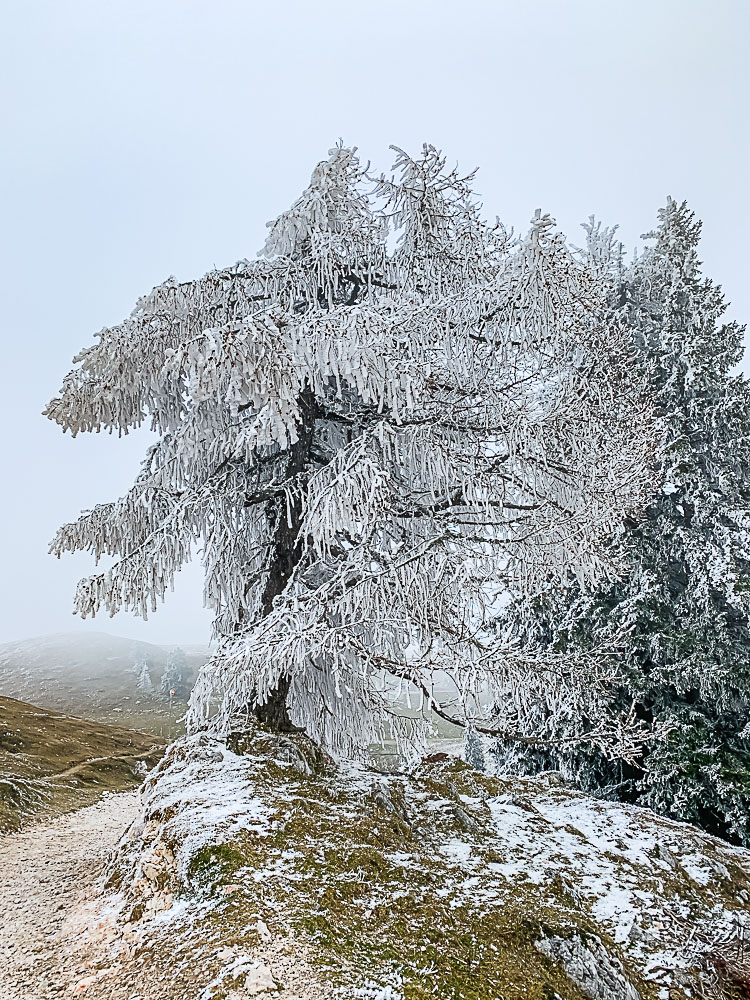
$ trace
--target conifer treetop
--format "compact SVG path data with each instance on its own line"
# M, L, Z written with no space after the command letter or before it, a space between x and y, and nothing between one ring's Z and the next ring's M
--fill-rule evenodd
M659 212L657 228L645 237L651 244L627 266L604 248L619 276L614 307L636 346L632 361L652 390L659 445L655 458L659 486L642 518L631 522L617 540L616 553L627 572L588 592L575 586L565 593L551 585L544 600L522 601L506 614L506 629L523 631L525 647L574 659L584 655L603 682L588 705L556 699L554 688L508 692L522 732L548 736L548 748L501 744L503 767L522 771L558 767L585 789L643 805L750 845L750 426L750 383L733 369L742 358L744 326L724 320L726 305L721 287L703 274L698 254L701 225L687 204L670 199ZM615 752L612 759L575 738L615 717L629 705L652 729L635 763Z

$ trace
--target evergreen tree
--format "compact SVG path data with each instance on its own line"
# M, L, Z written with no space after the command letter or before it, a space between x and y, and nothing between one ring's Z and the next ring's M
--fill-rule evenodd
M701 226L687 206L670 200L660 214L654 245L635 261L620 283L618 309L633 330L637 361L655 392L663 447L660 453L661 491L641 521L627 522L616 547L627 572L623 579L591 595L574 586L562 595L537 599L532 619L515 607L509 619L525 622L525 638L538 648L609 664L613 680L592 699L597 707L582 719L539 702L526 712L525 726L560 738L559 748L540 751L504 744L497 747L501 767L528 772L556 765L587 790L647 806L745 844L750 843L750 425L750 388L745 378L731 373L741 358L743 327L720 321L726 307L720 287L701 276L697 250ZM599 712L622 713L630 709L654 729L642 758L635 764L582 744L571 747L564 741L596 725Z
M135 666L136 680L136 687L139 691L149 694L153 692L153 685L150 674L149 666L145 652L139 648L136 658Z
M464 731L463 750L463 758L471 767L480 772L484 772L486 768L485 754L483 740L474 728L467 726Z
M186 657L184 651L178 647L170 650L166 667L160 682L160 692L167 697L172 696L179 699L185 699L190 690L186 681L188 670Z

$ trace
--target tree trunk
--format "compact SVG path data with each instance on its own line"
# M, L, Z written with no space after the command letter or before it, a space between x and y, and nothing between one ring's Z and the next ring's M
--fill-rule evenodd
M292 732L298 730L292 723L288 714L286 701L290 685L290 677L282 676L277 687L270 692L268 698L263 704L257 705L253 708L253 713L257 720L278 732Z
M300 560L303 548L299 533L304 511L301 497L296 497L287 510L286 498L279 498L275 503L275 510L269 511L269 518L275 518L275 528L269 551L269 571L261 603L261 612L264 617L272 611L274 598L282 594ZM316 411L315 396L310 392L304 392L300 400L301 422L298 428L298 441L289 448L285 473L288 481L303 472L308 462L313 439ZM282 674L277 687L272 690L264 703L254 706L253 713L258 720L279 731L287 732L296 730L288 716L286 703L291 679L289 674Z

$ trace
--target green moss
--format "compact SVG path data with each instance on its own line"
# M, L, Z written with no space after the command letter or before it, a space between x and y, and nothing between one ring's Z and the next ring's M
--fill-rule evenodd
M229 884L237 872L248 867L251 857L238 846L230 844L218 844L201 847L191 858L188 870L188 878L192 884L219 886Z
M222 929L221 944L248 946L253 936L247 931L259 916L278 929L282 914L284 929L307 940L323 975L335 984L351 979L379 979L387 970L402 977L405 1000L491 1000L540 1000L557 995L564 1000L580 1000L581 994L556 965L540 953L534 944L544 932L564 933L574 919L568 898L533 887L520 898L516 885L512 905L504 892L470 893L461 888L467 876L429 846L429 840L466 837L468 829L481 832L488 823L487 794L497 794L505 787L455 762L422 776L421 787L429 794L431 808L415 808L407 794L407 777L362 793L343 787L318 759L311 774L300 774L298 757L293 765L278 764L278 747L275 761L259 763L256 781L259 793L273 809L271 829L266 835L243 834L230 842L202 847L190 860L187 891L207 891L217 898L217 909L206 918L212 927ZM475 845L476 857L501 862L503 856L480 841ZM263 739L234 743L234 748L259 757ZM229 883L241 887L228 900L222 893ZM460 794L478 799L472 806L457 800Z

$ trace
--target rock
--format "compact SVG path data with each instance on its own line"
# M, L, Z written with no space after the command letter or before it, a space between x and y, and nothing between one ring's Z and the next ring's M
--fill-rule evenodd
M566 974L591 1000L640 1000L640 994L626 976L621 962L610 955L600 939L593 935L583 936L574 932L568 938L544 937L535 944L539 951L562 964Z
M251 996L277 989L277 985L274 980L271 970L268 966L261 964L256 965L246 974L243 989L244 993Z
M259 919L256 925L256 929L262 941L267 942L272 940L273 936L265 922L261 919Z
M174 897L172 893L167 891L153 893L148 899L145 906L146 915L152 916L170 909L174 902Z
M267 964L244 955L240 955L235 960L214 982L207 990L212 991L213 985L219 986L227 980L241 981L241 985L234 987L227 992L227 1000L247 1000L247 998L271 991L275 991L279 988L273 977L272 970Z

